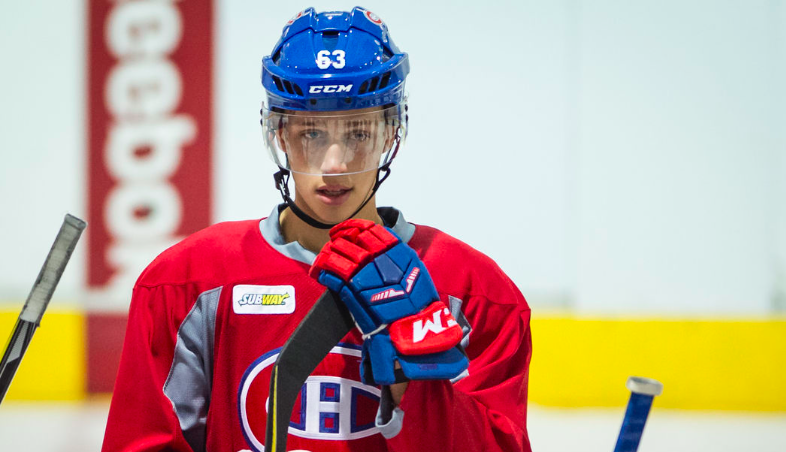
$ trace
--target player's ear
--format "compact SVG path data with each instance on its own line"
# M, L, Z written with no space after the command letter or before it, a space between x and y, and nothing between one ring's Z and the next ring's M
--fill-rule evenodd
M276 137L275 138L279 147L285 154L288 153L288 149L287 142L284 135L284 129L282 128L283 129L279 129L278 133L276 133Z
M395 143L396 138L398 133L399 125L397 121L387 121L385 126L384 135L385 145L384 149L387 150L392 148Z
M262 121L263 131L266 135L266 143L286 153L288 146L286 134L286 120L280 113L274 112L265 112L264 109L261 113L266 118Z
M284 153L288 153L288 140L287 129L286 125L282 121L276 129L274 138L278 146Z

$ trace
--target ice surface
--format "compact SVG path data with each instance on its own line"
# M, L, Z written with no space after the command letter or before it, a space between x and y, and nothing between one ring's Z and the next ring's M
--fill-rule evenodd
M652 411L638 452L691 452L702 451L725 452L751 451L762 452L786 452L786 413L739 413L684 411L659 409L656 404ZM4 402L0 409L0 451L71 452L99 451L108 411L108 400L85 403L34 403ZM569 410L529 406L529 430L534 452L612 452L625 409L577 409Z

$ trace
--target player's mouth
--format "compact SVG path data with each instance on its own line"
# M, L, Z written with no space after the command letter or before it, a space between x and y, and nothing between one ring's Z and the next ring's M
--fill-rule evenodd
M349 197L352 189L344 186L336 185L326 185L320 187L316 190L317 196L323 203L330 205L339 205L344 203Z

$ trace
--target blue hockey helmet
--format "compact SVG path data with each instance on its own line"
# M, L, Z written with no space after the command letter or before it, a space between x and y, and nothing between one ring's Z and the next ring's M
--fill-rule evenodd
M298 207L289 195L288 182L291 172L326 177L344 176L371 171L377 171L376 182L352 217L367 204L390 173L390 164L406 137L408 118L404 87L409 65L407 54L400 51L390 38L387 27L379 17L365 9L356 6L351 12L317 12L312 7L300 12L288 22L271 54L262 59L262 82L267 94L267 102L261 109L263 132L266 146L279 169L275 176L276 185L286 203L299 218L316 228L329 228L334 226L311 217Z
M284 28L280 39L269 56L262 59L262 83L267 92L267 107L273 109L319 111L349 110L400 104L404 101L404 83L409 70L408 55L399 50L390 37L386 24L373 13L361 7L354 7L351 12L326 12L318 13L312 8L305 9L292 18Z

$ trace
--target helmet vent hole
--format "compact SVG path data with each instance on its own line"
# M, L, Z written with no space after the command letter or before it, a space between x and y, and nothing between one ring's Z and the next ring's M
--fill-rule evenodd
M365 80L361 85L359 89L359 94L364 94L367 92L368 84L369 83L368 80Z
M379 77L377 75L370 80L370 85L368 91L371 92L375 91L377 89L377 85L379 81Z
M322 41L325 49L330 51L334 51L337 46L338 40L339 34L338 36L338 31L326 31L322 33Z
M385 88L388 84L391 76L391 72L386 72L382 77L379 84L379 89L381 89Z
M294 90L298 96L303 96L303 92L299 85L293 83L293 86Z
M289 94L294 94L294 89L293 91L292 84L287 80L283 80L284 86L286 90Z
M280 91L284 91L284 88L281 81L279 77L274 76L272 77L277 89Z

